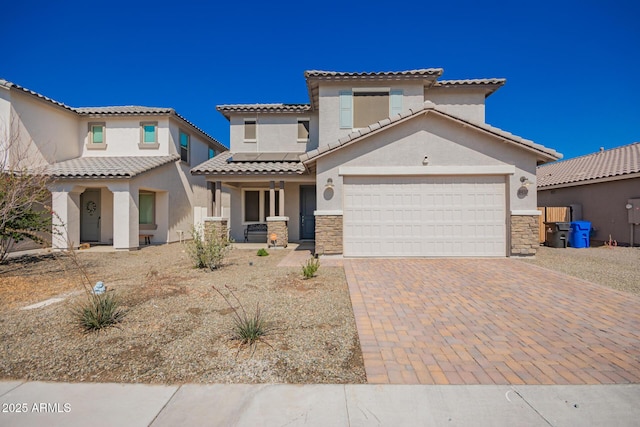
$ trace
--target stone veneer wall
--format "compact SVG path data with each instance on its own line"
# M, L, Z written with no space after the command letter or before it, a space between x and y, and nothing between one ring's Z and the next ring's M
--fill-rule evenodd
M343 254L343 219L342 215L317 215L315 218L315 243L316 253L320 255L325 254Z
M513 215L511 218L511 255L518 256L531 256L536 254L539 243L539 217L535 215Z
M272 246L271 245L270 237L273 232L277 235L277 240L275 246L288 247L288 226L287 221L283 220L271 220L267 219L267 240L268 246Z
M208 236L211 233L215 233L219 235L225 239L228 235L228 221L224 218L219 219L204 219L204 236Z

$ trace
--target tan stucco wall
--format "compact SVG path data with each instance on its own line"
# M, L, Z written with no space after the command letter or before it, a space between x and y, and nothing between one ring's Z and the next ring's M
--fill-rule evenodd
M346 136L354 130L352 129L340 129L340 104L339 97L340 91L357 89L358 88L368 88L383 87L392 90L403 90L403 95L402 106L403 112L413 108L418 108L422 106L424 101L424 89L421 83L410 83L398 84L398 82L362 82L360 83L324 84L319 87L319 142L320 146L336 142L340 138Z
M281 113L277 114L269 113L255 113L240 115L232 115L230 122L230 152L304 152L318 147L318 127L317 112L307 112L298 114ZM244 123L244 119L257 119L257 142L244 142ZM310 119L310 140L306 142L297 142L297 119Z
M640 178L635 178L549 190L538 190L538 206L568 206L572 204L582 204L582 220L590 221L595 229L593 239L601 241L608 240L609 236L620 243L628 244L630 240L630 227L628 223L628 213L625 207L629 198L640 198ZM640 226L635 226L634 244L640 244Z
M8 91L3 89L0 93L0 129L2 138L12 140L19 139L24 147L28 147L28 165L33 167L78 157L81 153L81 145L78 139L79 124L75 113L69 111L15 90Z
M509 175L507 181L508 198L507 203L507 210L536 210L536 195L534 189L530 189L529 194L522 199L517 196L521 176L527 177L531 182L535 182L536 156L495 138L428 113L373 135L318 159L317 164L317 181L320 185L332 177L334 184L334 195L329 199L323 196L323 192L318 192L318 210L342 210L342 187L343 181L337 170L343 166L408 166L429 168L429 166L464 166L515 165L516 171L514 175ZM428 155L428 165L423 167L422 160Z
M469 121L485 123L485 96L483 88L475 89L445 88L439 87L435 87L425 90L425 101L428 100L434 103L441 109L451 114Z

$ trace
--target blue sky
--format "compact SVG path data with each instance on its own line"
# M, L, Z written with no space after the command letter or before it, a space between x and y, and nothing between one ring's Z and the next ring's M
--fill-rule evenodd
M303 71L310 69L345 71L388 71L435 67L444 68L443 79L505 77L508 83L487 99L486 122L562 152L566 158L640 141L640 1L493 1L401 2L326 0L319 2L280 1L262 2L120 1L90 2L15 0L2 6L3 19L0 34L4 47L0 68L0 77L72 106L139 105L171 107L228 146L229 124L214 108L219 104L265 102L308 103Z

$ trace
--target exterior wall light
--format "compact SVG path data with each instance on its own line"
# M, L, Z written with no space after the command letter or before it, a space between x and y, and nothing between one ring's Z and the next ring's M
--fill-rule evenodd
M520 181L522 185L522 186L526 187L530 185L531 183L527 177L523 176L520 177Z
M331 189L334 187L332 178L328 178L326 183L324 188Z

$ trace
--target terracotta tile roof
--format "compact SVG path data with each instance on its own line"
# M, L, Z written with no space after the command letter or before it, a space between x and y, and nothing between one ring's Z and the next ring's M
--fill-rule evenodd
M216 107L217 111L221 112L228 120L231 113L305 113L311 110L310 104L295 104L273 103L267 104L232 104L220 105Z
M556 160L562 156L554 150L545 147L532 141L528 140L487 124L468 121L452 115L440 109L430 101L426 101L421 107L405 111L390 118L384 119L367 127L351 133L335 142L319 147L304 154L299 159L306 164L318 157L361 139L378 130L395 125L422 114L434 113L448 118L470 127L492 134L498 137L503 138L517 145L535 152L541 157L547 161Z
M433 86L448 86L471 85L504 85L507 79L501 78L491 78L489 79L473 79L451 80L438 80Z
M181 158L177 155L170 156L153 156L137 157L133 156L111 157L82 157L56 163L47 168L47 174L57 178L77 178L81 179L102 178L130 178L166 164L177 161Z
M228 149L218 141L203 130L176 112L173 108L159 107L133 106L116 106L94 107L71 107L47 97L43 95L3 79L0 79L0 85L10 89L16 89L36 97L52 104L63 108L81 116L121 115L171 115L178 118L208 139L215 145L220 152Z
M305 173L305 167L300 161L296 160L266 161L253 161L249 160L233 161L233 153L228 151L222 153L192 169L191 172L194 175L267 175L272 174L276 175L301 174ZM259 153L262 154L274 154L272 153ZM241 155L246 153L237 153ZM284 154L292 154L290 153L281 153Z
M537 188L564 186L581 182L604 178L615 177L623 177L630 174L640 173L640 141L632 144L601 151L595 153L542 166L537 168Z

